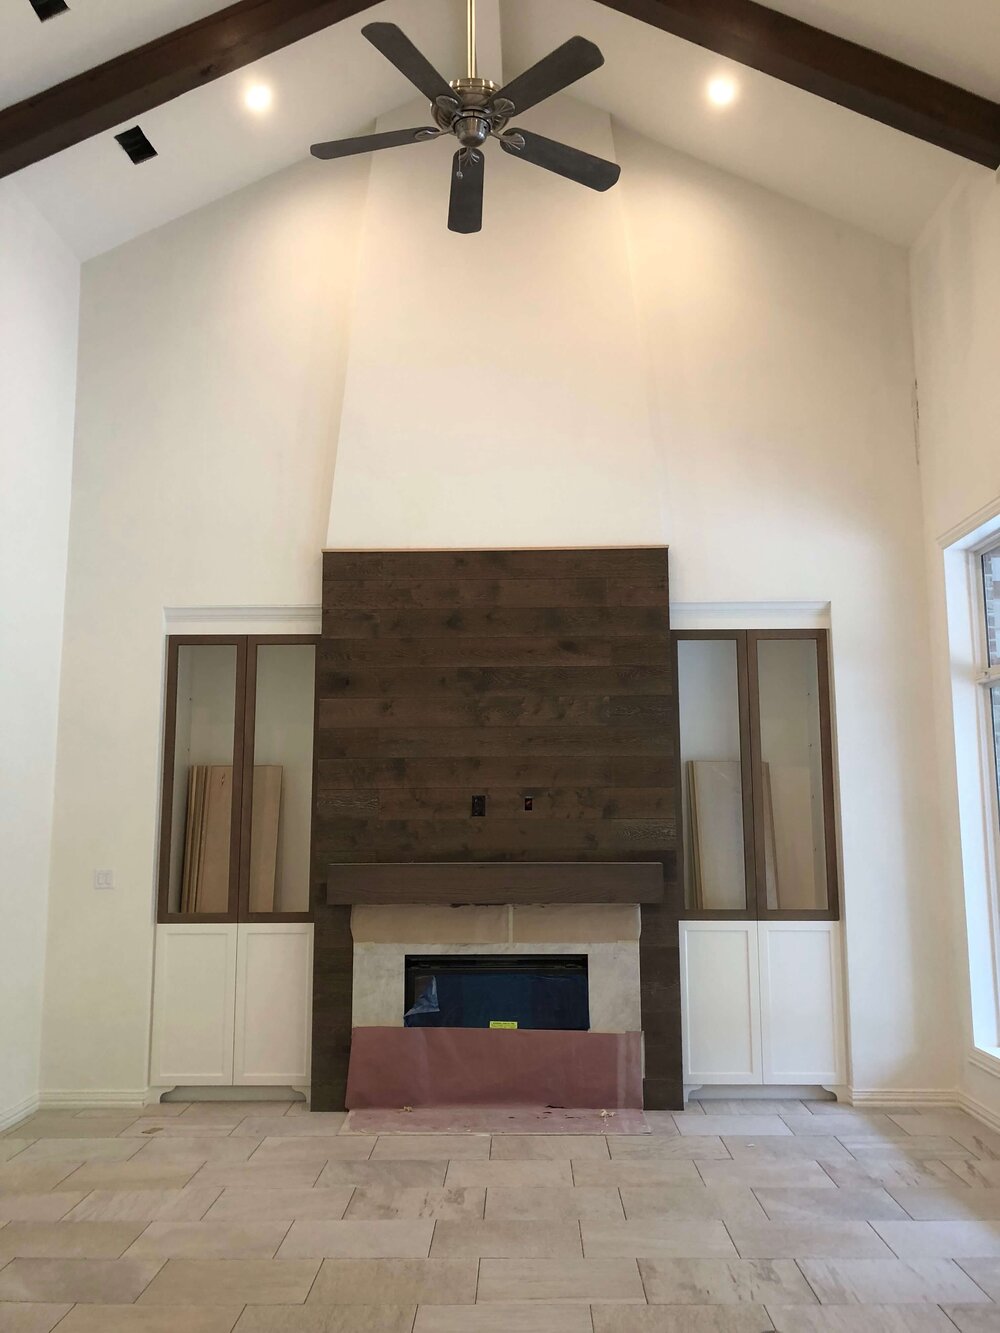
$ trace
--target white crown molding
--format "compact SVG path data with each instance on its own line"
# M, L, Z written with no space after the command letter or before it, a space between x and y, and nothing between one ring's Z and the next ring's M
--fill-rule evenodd
M321 627L322 611L318 604L293 604L274 606L253 605L241 606L212 606L164 607L164 624L166 632L173 633L241 632L279 633L284 632L319 633Z
M994 526L1000 518L1000 497L996 497L937 537L937 543L942 549L961 543L972 546L988 536L988 529Z
M21 1122L34 1113L39 1107L39 1099L37 1094L32 1094L19 1102L0 1110L0 1131L4 1131Z
M715 602L672 602L670 606L670 623L673 630L712 628L719 626L738 629L829 628L831 607L830 601Z

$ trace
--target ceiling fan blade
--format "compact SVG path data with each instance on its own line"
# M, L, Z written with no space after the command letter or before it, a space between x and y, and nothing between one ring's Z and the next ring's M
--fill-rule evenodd
M379 149L421 142L439 137L440 131L433 127L418 127L314 144L310 147L312 155L323 160L335 159Z
M595 44L580 36L574 36L502 88L495 96L513 102L516 113L521 113L605 64L603 55Z
M448 227L451 231L466 234L480 232L482 225L484 174L484 156L481 151L469 155L464 163L460 162L461 150L453 157Z
M362 27L362 33L380 52L432 102L439 96L454 98L454 91L443 77L429 62L397 25L385 22L375 22Z
M520 129L499 137L499 141L504 152L598 191L606 191L618 181L621 169L619 165L529 131ZM516 147L517 138L523 140L523 147Z

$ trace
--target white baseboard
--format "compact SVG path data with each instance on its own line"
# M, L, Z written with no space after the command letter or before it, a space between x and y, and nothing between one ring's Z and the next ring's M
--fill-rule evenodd
M995 1131L1000 1131L1000 1115L995 1111L977 1099L962 1091L958 1095L958 1105L968 1113Z
M100 1109L120 1107L124 1109L141 1108L146 1104L147 1088L135 1089L50 1089L41 1091L38 1102L42 1109Z
M887 1106L942 1106L959 1106L959 1092L953 1089L910 1089L880 1088L872 1089L850 1088L848 1094L853 1105Z
M0 1109L0 1131L3 1131L18 1123L34 1113L39 1107L39 1098L37 1094L31 1094L20 1102L5 1108Z

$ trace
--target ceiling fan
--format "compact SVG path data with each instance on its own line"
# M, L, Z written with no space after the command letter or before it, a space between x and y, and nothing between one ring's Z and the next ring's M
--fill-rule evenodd
M311 145L313 156L326 160L453 135L460 145L453 158L448 228L457 233L473 233L482 230L485 143L490 136L497 139L503 152L601 192L617 182L621 168L616 164L529 131L508 129L508 121L603 65L605 59L596 44L575 35L502 88L477 74L475 0L468 0L468 74L448 84L396 24L372 22L362 29L363 35L430 100L434 124Z

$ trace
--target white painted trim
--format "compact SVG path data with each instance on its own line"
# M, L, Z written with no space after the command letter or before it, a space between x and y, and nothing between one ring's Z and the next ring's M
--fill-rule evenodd
M670 627L675 630L724 628L737 629L828 628L831 622L831 604L827 601L781 601L773 602L670 602Z
M996 1052L982 1048L976 1047L971 1050L968 1056L968 1063L994 1077L1000 1077L1000 1049Z
M39 1107L39 1098L37 1094L31 1094L20 1102L0 1110L0 1131L4 1131L24 1120L35 1112Z
M212 606L164 607L164 627L167 634L229 632L252 633L320 633L322 615L321 606L313 604L293 604L281 606Z
M886 1088L864 1089L851 1087L847 1090L852 1105L895 1106L948 1105L955 1106L959 1104L959 1092L954 1089L906 1089Z
M988 537L988 529L996 524L1000 516L1000 496L990 501L937 538L938 545L943 548L953 547L960 543L973 547Z
M144 1087L140 1089L62 1089L42 1090L38 1103L41 1109L99 1109L120 1107L124 1109L142 1108L146 1103L148 1089Z
M1000 1131L1000 1114L993 1110L985 1104L964 1091L958 1091L958 1103L959 1107L995 1131Z

